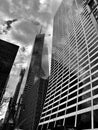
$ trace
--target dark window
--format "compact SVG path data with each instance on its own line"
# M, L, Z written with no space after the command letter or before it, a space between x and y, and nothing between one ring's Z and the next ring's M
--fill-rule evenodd
M74 99L70 101L66 104L69 106L75 104L77 101L77 99Z
M57 89L56 87L56 91L60 90L61 86L60 85Z
M68 128L73 127L74 127L75 123L75 116L73 116L71 117L65 118L65 127L70 127Z
M90 37L89 36L88 43L97 36L96 32L95 34ZM92 48L93 50L93 47L91 47L90 50L90 52ZM96 45L97 47L97 43L95 43ZM94 42L93 41L93 43L94 43Z
M88 64L89 64L88 60L86 61L78 67L80 68L80 69L84 67Z
M98 47L96 47L96 44L94 50L90 53L90 57L96 52L98 51ZM98 42L97 43L98 45Z
M63 93L62 92L61 97L63 97L67 95L67 91Z
M79 101L84 100L90 97L91 97L91 92L87 92L87 93L81 96L79 96ZM84 87L83 93L84 92L86 91Z
M98 103L98 98L95 98L93 101L93 105L97 105Z
M80 82L79 84L79 88L83 86L83 82Z
M69 108L68 108L66 113L68 114L69 113L75 112L76 110L76 105L75 107Z
M52 114L54 115L51 115L51 119L52 119L56 117L56 114Z
M68 81L69 77L69 76L64 77L66 76L63 77L63 82Z
M47 115L51 113L51 110L50 110L45 114Z
M58 107L57 107L53 109L52 112L52 113L57 111Z
M74 81L70 83L70 87L71 87L77 83L78 82L77 79L75 80Z
M65 115L65 111L64 110L58 113L58 117L61 116Z
M91 63L91 67L97 64L98 62L98 58Z
M38 130L41 130L41 127L43 126L39 125L38 128Z
M82 80L82 82L86 84L88 82L83 81L83 79L89 75L90 75L90 71L89 70L85 72L82 72L81 70L80 74L80 78L79 76L80 80ZM81 74L82 73L84 74ZM85 78L85 80L86 80L86 79Z
M91 129L91 112L86 112L88 113L79 114L77 117L77 127L79 130L84 129Z
M68 99L70 99L76 96L77 95L77 91L73 93L68 96Z
M86 85L83 89L82 87L79 91L79 94L81 94L81 93L86 91L90 89L90 87L91 89L90 84Z
M56 101L61 97L58 96L53 100Z
M98 85L98 80L97 80L93 82L92 83L92 87L94 87Z
M70 81L71 81L77 78L77 76L76 75L72 76L74 75L70 76Z
M73 86L69 86L73 88L69 89L69 93L70 93L75 90L77 89L77 85L76 85L72 87Z
M54 102L53 106L57 106L59 102L59 101L55 103Z
M48 130L49 129L55 128L54 127L54 122L49 122Z
M63 81L62 87L64 87L64 85L67 90L68 86L68 81L64 82Z
M53 100L52 100L48 103L51 104L53 103Z
M91 40L93 41L91 43L91 41L87 43L89 43L88 46L89 48L93 45L97 47L98 42L96 45L96 41L98 40L98 37L93 37L95 38ZM92 51L92 49L88 50L91 51ZM96 52L95 50L94 53ZM95 43L95 44L94 45L94 43ZM90 55L91 57L91 54Z
M59 91L54 95L56 96L60 94L60 91Z
M98 6L97 6L93 13L95 18L98 24Z
M66 103L63 104L59 106L59 110L65 108L66 108Z
M81 82L84 82L85 84L89 82L90 82L90 77L86 78L86 79Z
M59 103L65 102L67 99L67 97L65 97L59 101L61 102Z
M45 113L42 113L42 116L45 116Z
M95 6L96 8L96 4L95 0L90 0L88 3L89 8L90 6L91 11L94 10Z
M94 54L90 59L90 61L92 61L96 58L98 57L98 53Z
M43 124L42 130L46 130L47 128L47 124Z
M49 116L47 117L45 117L45 121L49 120Z
M41 122L45 121L44 120L44 118L39 121Z
M51 100L52 99L54 98L54 95L50 97L51 102L52 101L54 100ZM49 101L49 103L50 103L50 102Z
M93 89L93 95L98 95L98 89L97 87L94 91Z
M98 70L98 65L95 66L95 67L91 69L91 73L92 73Z
M79 105L78 106L78 110L84 109L91 106L91 101L88 101Z
M63 126L63 123L64 119L61 119L56 121L56 126Z
M81 59L87 55L87 50L85 53L81 52L83 53L79 53L79 58Z
M52 106L51 104L48 108L48 109L52 108Z
M94 110L94 128L97 128L98 130L98 110Z
M64 75L65 77L69 75L69 72L65 73L64 71Z

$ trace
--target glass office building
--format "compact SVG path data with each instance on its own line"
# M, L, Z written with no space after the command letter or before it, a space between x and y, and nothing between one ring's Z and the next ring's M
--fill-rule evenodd
M20 128L20 129L29 130L36 130L36 128L39 122L40 116L42 109L42 108L44 101L45 97L44 99L47 89L48 80L42 79L42 77L44 74L43 70L41 66L42 62L42 55L44 43L44 34L37 34L35 40L34 45L32 53L31 61L30 65L26 82L22 98L22 105L20 105L21 109L19 114L17 126L21 127Z
M63 0L54 18L54 22L53 43L52 60L51 69L51 74L49 78L49 83L47 93L45 100L44 105L39 124L38 129L39 130L52 130L57 128L57 127L65 130L69 128L75 128L79 130L93 130L98 129L98 24L97 26L98 19L97 21L98 15L98 5L97 0L90 0L86 1L82 0Z

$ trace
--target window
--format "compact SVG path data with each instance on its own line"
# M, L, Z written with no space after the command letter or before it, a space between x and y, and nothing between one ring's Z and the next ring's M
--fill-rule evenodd
M84 109L91 106L91 101L86 101L86 102L78 105L78 110Z
M71 117L65 118L65 127L70 127L68 128L73 127L74 127L75 123L75 116L73 116Z
M90 0L88 4L89 8L90 6L91 11L94 9L97 3L96 4L95 0Z
M47 124L44 124L42 128L42 130L46 130L47 128Z
M54 122L49 122L48 130L49 129L55 128L54 127Z
M60 110L64 108L66 108L66 103L65 103L61 105L60 103L59 110Z
M77 111L76 110L76 106L75 106L71 108L68 108L66 112L67 114L70 113Z
M86 112L88 113L79 114L77 117L77 128L80 129L91 129L91 112Z
M52 114L54 115L51 115L51 119L52 119L56 117L56 114Z
M43 126L39 125L38 128L38 130L41 130L41 127Z
M97 128L98 130L98 115L97 117L98 113L98 110L94 110L94 128Z
M58 126L63 126L63 123L64 119L61 119L56 121L56 126L55 124L56 128Z
M58 113L58 117L65 115L65 110L62 111Z
M76 98L68 102L67 106L72 106L70 105L76 104L77 100Z

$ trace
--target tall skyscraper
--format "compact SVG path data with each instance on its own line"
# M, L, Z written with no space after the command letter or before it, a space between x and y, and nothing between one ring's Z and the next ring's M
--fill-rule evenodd
M38 124L40 117L40 115L43 103L45 98L44 97L44 93L45 95L47 85L45 84L47 84L47 80L41 79L41 74L42 76L43 71L41 67L42 55L43 46L44 42L44 34L38 34L35 39L34 47L33 49L31 61L29 70L27 79L23 95L22 103L24 107L24 109L21 109L20 115L19 118L19 123L18 123L20 128L26 130L35 130Z
M97 0L88 0L90 1L82 0L63 0L54 18L54 22L53 43L52 60L51 69L51 74L49 78L49 83L46 97L38 128L38 130L47 130L60 129L65 130L71 128L81 130L93 130L98 129L98 73L98 26L97 22L98 14L98 4Z
M2 40L0 40L0 101L1 101L3 94L4 94L6 85L9 75L11 69L17 53L19 47L18 46Z

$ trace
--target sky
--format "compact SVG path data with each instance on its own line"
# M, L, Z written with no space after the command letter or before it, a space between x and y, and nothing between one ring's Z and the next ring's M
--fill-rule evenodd
M16 44L20 46L20 47L19 51L15 60L15 62L10 75L10 79L7 86L7 90L5 94L5 97L9 97L13 94L13 90L15 90L15 88L20 78L19 75L21 67L28 68L28 64L29 62L33 44L34 44L35 36L40 32L41 26L42 28L42 32L44 32L46 33L44 46L43 50L42 65L42 66L46 76L46 78L49 74L49 69L48 71L49 66L48 65L48 61L50 61L51 55L52 44L53 26L53 18L62 0L0 0L0 38L8 41L14 44ZM73 0L66 0L68 6L71 5L71 4ZM78 0L78 2L81 2L81 0ZM23 51L24 49L22 48L25 48L25 51ZM49 56L48 54L49 52Z
M62 0L0 0L0 38L7 41L20 46L20 47L19 51L15 60L15 62L10 75L10 79L7 86L7 92L5 93L5 97L7 97L11 96L20 78L19 76L20 70L21 67L28 68L28 64L29 62L33 44L34 44L35 36L40 32L41 26L42 28L42 32L44 32L46 33L44 46L43 51L42 66L44 71L46 75L46 78L49 74L48 66L48 62L51 57L52 40L53 26L53 18ZM24 49L22 48L25 48L25 51L23 51ZM46 54L50 53L49 54L49 55Z
M11 35L8 38L14 41L15 41L16 44L21 44L27 46L28 44L32 44L33 39L34 41L35 34L39 32L40 26L41 25L43 26L43 30L45 31L49 28L48 27L50 28L52 23L53 17L56 11L61 0L18 0L0 0L0 23L2 27L2 24L4 29L6 27L5 21L10 20L16 19L16 21L11 24L11 29L9 30L7 35ZM5 26L3 25L5 24Z
M60 4L62 0L0 0L0 38L12 43L20 46L18 53L11 71L10 76L9 82L8 82L5 94L3 100L8 101L5 103L4 101L0 109L0 119L1 119L5 116L7 105L8 107L8 102L11 96L13 95L18 82L19 82L20 78L19 73L20 75L21 67L26 69L26 75L29 68L30 59L32 48L34 44L35 36L40 32L41 26L42 28L42 33L43 31L46 35L45 36L42 60L42 67L44 71L45 75L45 77L44 78L49 76L50 68L50 63L52 46L53 25L53 19ZM66 4L69 8L72 5L73 1L74 0L65 0ZM78 0L78 2L81 2L81 0ZM25 84L24 79L23 81L24 83L22 84ZM23 87L25 85L22 85L22 89ZM26 78L27 74L26 76L23 78Z
M26 54L27 59L25 57L25 61L27 61L28 58L30 54L29 52L32 50L31 48L34 42L35 36L35 35L39 33L41 27L42 25L42 32L44 32L48 34L51 34L51 36L46 36L45 41L44 52L47 52L47 47L49 50L49 54L51 50L51 43L49 42L52 42L51 37L52 39L53 25L53 18L56 12L56 11L62 0L0 0L0 32L1 38L8 41L18 45L22 47L25 46ZM17 57L18 62L21 62L22 60L20 56L20 54L18 54L18 59ZM8 26L7 21L11 21L10 28L8 28ZM46 54L44 53L45 57L46 60ZM20 48L21 54L22 52ZM45 63L45 60L44 61Z

